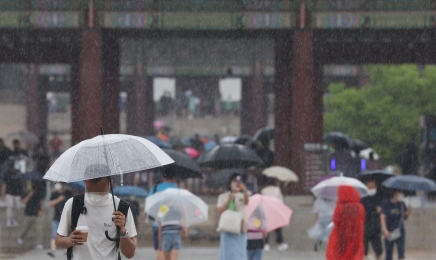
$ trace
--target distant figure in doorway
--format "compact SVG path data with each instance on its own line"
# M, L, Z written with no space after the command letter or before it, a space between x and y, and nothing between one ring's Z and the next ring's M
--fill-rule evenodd
M57 159L61 154L62 153L61 151L63 142L62 141L59 137L57 132L55 132L53 133L53 137L50 141L50 147L52 151L52 157L53 159Z

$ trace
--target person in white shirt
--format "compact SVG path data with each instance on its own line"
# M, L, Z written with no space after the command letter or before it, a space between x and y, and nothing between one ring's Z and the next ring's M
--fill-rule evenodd
M73 198L69 199L64 206L55 241L57 247L64 248L73 247L73 259L117 259L118 254L115 241L108 240L105 236L105 231L108 231L110 237L115 237L116 233L116 227L120 227L120 241L119 248L122 254L127 258L133 258L136 248L136 231L132 214L129 207L127 218L119 211L114 211L112 195L109 193L110 187L110 177L102 177L85 180L86 190L84 198L84 205L86 208L86 214L80 214L77 224L77 226L88 226L89 230L87 242L84 242L84 238L81 232L77 230L71 230L71 214L73 202ZM108 171L107 166L99 165L96 168L91 166L86 169L85 176L92 178L94 171ZM114 197L117 209L120 201L118 197Z
M261 194L265 196L272 196L277 198L278 199L283 202L283 195L280 189L277 185L277 180L273 178L268 178L266 181L267 187L266 187L261 190ZM276 241L278 245L278 249L279 251L283 251L289 248L288 243L284 243L282 228L280 228L275 230L276 234ZM270 251L269 238L270 235L268 234L265 240L264 251Z

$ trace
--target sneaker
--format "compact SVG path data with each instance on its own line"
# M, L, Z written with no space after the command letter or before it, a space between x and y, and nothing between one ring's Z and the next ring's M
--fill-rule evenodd
M278 248L279 251L284 251L288 249L289 248L288 244L284 243L283 243L279 245Z
M20 246L21 245L23 244L23 240L21 238L17 238L17 242Z
M271 248L270 248L269 244L265 244L263 250L267 252L270 251Z
M19 225L17 221L15 220L16 219L12 220L12 226L17 227Z
M44 246L42 244L38 244L36 247L36 249L42 250L43 248L44 250Z
M47 254L52 257L55 257L55 255L53 251L48 251Z

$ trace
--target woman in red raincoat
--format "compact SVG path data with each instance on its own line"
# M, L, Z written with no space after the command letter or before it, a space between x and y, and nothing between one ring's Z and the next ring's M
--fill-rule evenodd
M360 202L360 196L356 189L350 186L340 186L338 190L338 199L333 218L334 228L330 237L326 253L326 260L362 260L364 256L364 233L365 211L363 206Z

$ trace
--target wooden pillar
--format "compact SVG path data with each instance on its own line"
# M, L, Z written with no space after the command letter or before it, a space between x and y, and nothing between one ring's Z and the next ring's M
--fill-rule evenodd
M40 117L39 111L40 109L39 104L40 106L39 98L40 100L38 89L38 77L35 64L29 64L29 73L27 83L28 83L27 90L27 127L28 131L32 132L39 136L40 134Z
M71 125L71 145L73 146L81 141L80 136L81 117L80 108L80 59L78 58L72 62L71 67ZM77 54L77 57L80 57L80 54Z
M136 87L136 78L129 86L126 90L127 95L126 110L126 126L127 124L126 130L127 134L135 135L136 127L135 128L136 120L136 95L135 91Z
M261 65L257 60L255 63L254 78L253 76L251 87L252 87L251 94L252 101L251 104L251 112L252 110L251 119L252 121L251 126L251 130L250 134L252 135L259 129L267 125L267 115L266 98L266 94L264 88L263 79L261 71Z
M243 77L241 81L242 81L241 94L241 101L240 122L240 134L242 135L244 134L251 135L252 133L251 119L252 115L251 105L252 101L252 95L251 90L252 92L251 83L251 78L247 77Z
M314 114L312 120L313 136L312 140L317 143L321 143L323 134L323 115L324 111L323 98L324 93L323 76L323 66L315 61L314 66L314 86L313 90L314 96L313 104Z
M93 8L91 1L90 6L85 15L85 23L87 28L83 29L81 35L80 68L80 92L79 101L81 121L79 132L79 139L82 140L88 139L100 134L100 128L103 124L103 114L102 79L103 75L102 56L102 34L98 28L98 18L97 14Z
M114 134L119 133L120 129L119 123L120 121L119 103L120 81L120 76L119 71L121 50L116 38L110 35L104 35L104 42L102 51L103 55L103 82L102 86L103 102L103 124L106 134Z
M153 77L149 76L145 76L144 78L143 76L144 82L144 86L145 94L143 102L142 100L144 107L145 105L145 110L143 110L143 115L145 123L145 128L141 129L142 130L144 135L153 135L154 133L154 128L153 123L155 119L155 106L153 98L154 94L153 87Z
M153 78L148 76L144 75L143 67L141 62L137 62L137 67L134 88L131 92L132 95L132 99L129 99L129 92L128 95L128 102L133 101L129 108L128 113L132 110L133 115L129 118L133 134L140 136L145 136L154 135L153 123L155 119L155 113L153 95ZM132 121L133 119L134 123Z

